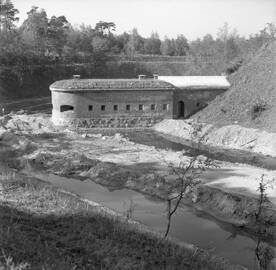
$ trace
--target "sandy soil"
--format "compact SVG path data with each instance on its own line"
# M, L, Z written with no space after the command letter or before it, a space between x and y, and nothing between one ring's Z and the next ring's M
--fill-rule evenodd
M202 124L202 131L199 133L197 138L204 135L204 139L202 141L203 144L215 147L219 147L227 149L237 149L271 156L276 158L276 133L268 133L268 132L256 129L242 127L238 125L231 125L219 127L209 124ZM185 140L193 140L192 136L194 129L194 125L196 122L192 120L165 120L155 125L154 128L156 131L176 137Z

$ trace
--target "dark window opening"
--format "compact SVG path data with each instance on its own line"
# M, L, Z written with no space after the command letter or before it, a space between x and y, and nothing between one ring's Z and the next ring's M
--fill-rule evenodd
M118 111L118 105L114 105L113 107L114 111Z
M144 109L144 105L143 104L139 104L139 111L142 111Z
M89 111L93 111L93 105L89 105L88 107Z
M169 108L169 104L163 104L163 110L168 110Z
M74 109L74 107L70 105L61 105L60 108L60 112L71 111L75 110Z
M105 111L105 105L101 105L101 111Z
M151 109L152 111L156 110L156 104L151 104Z
M126 106L126 110L129 111L130 109L130 105L128 103Z
M199 107L200 105L199 101L197 104L196 102L196 106Z

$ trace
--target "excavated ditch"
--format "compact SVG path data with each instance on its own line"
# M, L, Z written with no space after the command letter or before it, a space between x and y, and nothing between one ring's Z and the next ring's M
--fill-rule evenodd
M151 164L146 163L135 167L126 166L110 161L102 161L97 158L89 158L89 155L84 155L81 148L71 149L75 142L86 142L89 150L89 142L94 140L98 137L105 141L105 136L92 134L92 138L87 131L82 134L74 134L74 132L64 133L51 133L51 130L33 135L31 129L27 130L28 122L21 126L22 123L18 122L15 126L17 135L12 135L9 133L2 137L2 143L5 142L7 149L11 152L10 161L12 167L23 168L27 167L38 172L45 172L66 177L66 179L75 178L75 186L81 186L85 179L89 179L96 183L106 186L109 190L127 190L126 193L131 192L135 190L152 198L164 199L164 191L167 186L162 184L151 170ZM251 243L247 248L251 249L250 254L254 256L254 225L252 221L252 211L256 210L257 199L252 197L243 196L240 194L230 193L218 188L201 185L198 189L188 195L183 209L196 209L200 211L193 214L203 216L202 227L210 219L222 228L228 227L227 230L229 239L236 239L240 236L250 239ZM153 146L160 149L183 150L184 146L157 136L151 131L134 131L132 135L124 133L124 136L130 138L131 142L135 148L135 142ZM227 246L230 242L225 240L223 252L219 253L223 241L220 239L220 244L212 243L217 253L232 260L234 258L227 256ZM102 149L95 143L93 152L102 151L113 152L115 155L118 150L115 145L113 148ZM181 229L185 221L185 214L184 219L176 224L179 229L174 237L178 238L181 234ZM276 221L275 208L268 208L267 215ZM239 256L233 262L244 264L250 269L251 261L243 262L244 257L239 261L235 261ZM12 155L14 152L10 150L8 140L11 140L11 145L17 154ZM119 138L119 144L124 143L129 144L129 142ZM216 239L216 232L214 229L212 237ZM242 243L236 243L233 247L238 247ZM191 232L190 230L191 235L196 235L197 231ZM275 243L271 243L272 248L275 250ZM229 225L231 228L231 234L229 234ZM206 236L212 233L206 231ZM68 138L68 134L73 136ZM183 229L189 231L189 228ZM108 131L109 135L113 135ZM19 133L20 137L16 137Z

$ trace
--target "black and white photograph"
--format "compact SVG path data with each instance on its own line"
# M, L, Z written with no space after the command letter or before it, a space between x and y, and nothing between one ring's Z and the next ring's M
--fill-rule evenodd
M276 0L0 0L0 270L276 270Z

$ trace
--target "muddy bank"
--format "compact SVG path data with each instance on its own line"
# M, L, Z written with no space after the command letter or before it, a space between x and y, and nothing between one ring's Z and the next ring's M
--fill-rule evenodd
M197 135L197 139L203 136L205 137L200 141L203 146L216 148L218 147L228 151L237 150L264 155L267 155L272 157L276 157L276 133L270 133L256 129L242 127L238 125L232 125L219 127L209 124L199 124L193 120L165 120L155 125L154 130L181 140L186 143L196 140L192 137L196 129L200 126L200 130Z
M205 185L201 185L197 190L196 202L194 203L194 207L203 211L218 219L232 224L237 227L237 230L241 232L242 231L251 235L255 235L257 230L255 219L256 208L258 210L258 200L254 198L240 194L226 192L222 189L212 187ZM263 216L264 219L269 220L275 224L276 220L276 213L275 204L267 203L265 207L265 212ZM276 227L272 226L267 232L267 238L262 240L267 241L274 246L276 246Z
M163 200L167 200L167 190L171 189L174 185L175 175L164 174L164 171L147 167L143 165L138 165L135 168L108 161L105 162L98 159L90 159L82 155L75 153L71 155L54 155L45 152L40 154L30 155L27 160L28 168L35 171L44 171L55 174L60 176L74 178L82 180L90 179L95 182L105 186L112 190L127 188L143 193L143 194ZM217 219L234 225L240 230L254 235L256 231L255 214L258 208L258 199L256 195L249 196L240 192L231 192L226 190L222 187L214 186L203 183L187 193L183 203L192 206L209 214ZM266 207L265 217L276 224L276 212L275 205L267 202ZM276 228L275 226L271 228L271 235L270 242L275 244Z

